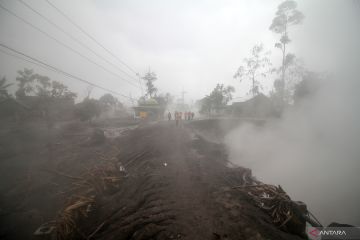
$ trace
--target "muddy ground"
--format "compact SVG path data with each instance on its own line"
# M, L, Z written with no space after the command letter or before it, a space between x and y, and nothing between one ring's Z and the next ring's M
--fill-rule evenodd
M243 184L243 174L250 170L229 164L225 148L220 141L227 131L240 123L232 121L224 124L216 120L208 120L189 122L177 128L174 122L165 121L156 123L135 125L133 123L113 120L93 125L72 122L59 124L50 132L41 124L29 124L20 128L14 126L1 131L0 168L1 179L0 188L0 239L39 239L32 235L42 223L55 219L74 194L87 194L93 196L95 203L89 214L77 224L77 232L70 236L75 239L253 239L301 239L296 236L282 231L272 224L270 217L260 209L243 193L231 187ZM103 162L111 162L121 167L121 181L112 188L102 192L69 191L74 179L80 176L94 166ZM93 137L94 127L107 130L106 137L103 141Z

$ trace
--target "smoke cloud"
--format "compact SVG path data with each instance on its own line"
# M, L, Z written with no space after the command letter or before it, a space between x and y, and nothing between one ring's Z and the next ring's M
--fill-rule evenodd
M359 88L359 75L347 71L337 75L332 79L326 79L316 94L296 107L287 111L281 119L269 121L261 127L248 124L242 125L227 135L226 139L231 161L240 165L251 168L255 176L266 183L282 185L294 200L301 200L307 203L310 210L325 224L335 221L347 223L360 226L360 209L358 205L360 201L360 158L360 110L358 106L360 98L356 92Z
M339 8L331 8L337 13L338 18L326 18L325 14L317 16L318 21L313 21L313 31L307 32L303 42L297 43L296 49L306 49L313 52L313 59L306 63L318 70L316 63L327 64L327 71L332 75L323 80L320 87L316 93L298 106L289 108L280 119L271 120L261 127L248 124L243 124L227 135L225 141L228 147L231 161L240 165L251 168L256 177L266 183L279 184L287 191L292 199L304 201L307 205L310 211L314 213L325 226L334 221L360 226L360 210L359 206L360 198L360 110L359 106L360 98L358 91L360 84L360 74L359 70L360 54L359 42L360 36L358 25L360 13L360 6L353 2L329 1L328 5L335 4Z

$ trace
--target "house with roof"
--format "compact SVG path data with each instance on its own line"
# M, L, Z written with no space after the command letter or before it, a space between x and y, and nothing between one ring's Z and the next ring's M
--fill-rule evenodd
M275 116L277 115L277 112L275 107L273 103L270 98L261 93L246 101L240 102L233 102L232 105L229 105L226 111L230 115L234 117L240 117L259 118L263 118Z
M164 115L165 110L165 106L159 104L157 100L153 98L149 98L151 99L144 100L139 102L138 106L134 107L133 108L135 112L135 118L138 118L146 120L155 120L162 119Z

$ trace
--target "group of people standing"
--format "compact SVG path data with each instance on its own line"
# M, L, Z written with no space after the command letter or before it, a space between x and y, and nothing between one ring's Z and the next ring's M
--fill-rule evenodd
M193 112L184 112L184 115L183 112L181 112L175 111L174 115L174 119L176 122L176 126L178 126L180 121L184 118L184 120L193 120L194 118L195 113ZM172 120L172 116L171 112L168 112L168 119L169 121Z

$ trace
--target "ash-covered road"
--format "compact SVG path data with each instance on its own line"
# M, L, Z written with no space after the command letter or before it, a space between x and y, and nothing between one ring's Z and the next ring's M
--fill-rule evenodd
M241 168L228 168L226 151L223 145L216 143L210 142L201 137L201 133L190 123L177 128L173 122L163 122L151 126L139 128L130 132L128 136L119 139L117 143L121 150L118 160L127 169L128 177L122 185L119 191L107 199L100 210L100 218L108 216L106 224L97 235L97 239L298 239L298 237L284 233L271 224L269 217L256 207L251 204L248 199L235 189L230 187L242 184L242 176L247 169Z
M1 163L2 175L6 182L1 189L0 238L5 239L33 239L35 230L45 223L56 223L56 230L49 234L60 239L167 239L277 239L299 239L299 237L285 233L272 224L272 219L252 202L244 193L231 187L244 184L244 175L249 176L251 170L241 167L229 166L226 149L217 136L224 134L217 121L204 120L183 123L177 128L174 122L162 122L124 129L124 126L115 123L107 124L104 128L115 129L120 126L123 131L118 137L94 141L93 126L77 123L61 126L52 134L50 145L45 126L32 133L34 141L23 141L24 150L5 158ZM17 142L28 128L8 134L6 139Z

